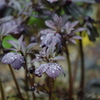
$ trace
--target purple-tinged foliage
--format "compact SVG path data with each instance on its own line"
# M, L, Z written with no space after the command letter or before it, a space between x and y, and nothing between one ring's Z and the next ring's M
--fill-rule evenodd
M63 60L66 58L62 56L56 56L56 57L49 59L52 61Z
M7 31L13 26L17 26L15 28L9 31L9 33L16 34L20 34L24 31L24 27L20 24L22 24L22 18L20 17L14 20L12 20L5 22L0 25L0 28L5 29Z
M48 63L46 64L42 64L36 69L34 73L35 73L36 76L41 77L44 72L50 77L52 78L56 78L60 73L61 71L65 76L65 74L61 66L56 63Z
M18 53L15 53L12 52L5 54L2 59L2 63L6 64L10 64L13 68L18 70L22 67L24 63L24 59L22 55Z
M61 17L60 17L56 14L55 14L52 19L54 20L46 20L45 23L47 27L50 27L46 29L40 31L41 34L54 33L60 33L61 32L63 28L62 28L64 24Z
M75 25L76 27L78 23L78 21L72 22L72 23L68 21L65 25L64 30L65 30L65 34L64 38L66 39L66 43L68 43L68 41L72 42L72 43L76 44L75 38L76 39L82 39L81 36L76 35L77 32L81 32L87 29L83 28L81 28L75 29Z
M51 52L53 53L55 50L58 51L58 53L61 51L62 47L62 38L60 34L56 33L57 34L51 33L47 33L49 34L42 35L41 38L42 42L41 40L41 45L39 46L43 47L41 48L46 47L48 51L48 53ZM57 50L56 49L57 47Z
M39 53L40 54L35 54L36 58L31 61L31 64L33 62L42 61L49 62L53 62L59 60L64 60L66 58L62 56L56 56L53 54L48 53L46 49L47 48L43 48ZM53 53L54 53L54 52L53 51Z
M14 47L9 49L16 51L21 51L25 56L28 52L29 54L31 50L37 43L31 43L27 46L25 42L23 40L24 37L23 36L22 34L19 39L17 40L19 41L15 40L17 41L13 40L9 40L8 42Z
M53 21L51 20L46 20L45 23L50 29L45 29L40 31L41 35L42 34L41 38L42 42L41 44L42 48L44 46L48 47L48 44L50 48L54 47L53 46L55 47L60 50L60 48L62 47L62 43L63 37L66 41L67 44L69 40L71 42L73 43L76 43L75 39L83 39L79 36L75 34L78 32L80 32L86 30L85 28L80 28L76 29L75 27L78 25L79 21L72 22L72 23L68 21L66 23L62 21L64 20L56 14L53 16ZM54 45L52 46L49 45L52 43L56 43L58 44L58 48L55 46ZM65 42L64 40L63 42ZM53 42L54 41L56 42Z

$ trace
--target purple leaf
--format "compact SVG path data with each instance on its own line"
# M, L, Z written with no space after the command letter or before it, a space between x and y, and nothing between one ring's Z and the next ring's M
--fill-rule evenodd
M63 18L59 17L56 13L53 17L54 22L58 25L62 26L62 19Z
M16 59L12 64L11 62L11 65L14 69L19 70L22 66L22 62L21 64L20 60Z
M22 45L23 39L24 38L22 34L18 40L19 44Z
M64 60L66 58L62 56L57 56L51 59L53 61L60 60Z
M12 20L14 18L11 16L7 16L0 19L0 24L1 24L8 21Z
M82 37L80 36L79 36L76 35L71 38L75 39L82 39Z
M10 43L13 47L17 48L18 44L17 46L18 42L19 41L9 40L8 39L8 43Z
M76 41L73 39L69 39L69 41L75 44L76 44Z
M54 33L57 31L50 29L45 29L43 30L42 30L38 33L43 34Z
M35 75L39 77L41 77L44 72L46 72L46 71L48 68L49 67L48 64L41 64L35 71Z
M87 30L86 28L79 28L75 30L74 33L81 32Z
M53 21L49 20L48 20L46 21L45 22L45 23L48 27L52 29L56 29L55 23Z
M10 33L12 33L13 30L17 28L17 25L13 25L15 26L11 26L11 28L7 30L5 30L7 31L3 34L6 35Z
M30 63L34 63L35 62L42 61L44 60L40 58L36 58L29 62Z
M2 63L7 64L11 64L13 61L14 63L15 57L13 57L14 53L10 52L12 53L8 53L4 55L2 59Z
M64 72L61 66L56 63L48 63L49 66L46 72L47 75L53 78L56 78L60 73L61 70L62 74Z
M18 53L15 53L11 52L9 53L8 53L5 55L4 56L2 59L2 63L9 64L11 64L13 68L17 69L17 70L21 68L24 62L24 59L22 55Z
M33 48L36 44L37 46L37 43L32 43L27 46L27 51L28 53L31 48L32 50L32 46Z
M35 75L38 75L36 76L41 77L44 72L50 77L55 78L60 74L61 71L65 76L65 74L61 66L56 63L48 63L46 64L41 64L35 71Z
M79 22L80 21L76 21L72 23L71 24L71 28L75 27Z

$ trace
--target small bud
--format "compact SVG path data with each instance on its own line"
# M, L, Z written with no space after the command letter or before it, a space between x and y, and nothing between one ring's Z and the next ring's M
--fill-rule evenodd
M32 67L29 68L29 73L32 74L34 73L35 69Z
M29 89L31 91L35 91L35 87L34 86L30 86Z

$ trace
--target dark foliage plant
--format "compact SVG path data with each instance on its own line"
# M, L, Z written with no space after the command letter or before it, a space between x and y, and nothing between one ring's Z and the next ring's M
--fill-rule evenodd
M90 41L94 42L99 35L97 28L94 24L96 24L100 21L96 21L88 15L92 8L87 7L89 3L90 4L98 3L100 1L96 0L61 0L0 0L0 44L1 55L3 54L1 61L3 64L7 64L9 67L15 83L17 92L18 94L18 100L40 100L38 96L36 94L40 94L40 92L42 92L46 95L41 97L45 98L42 100L47 100L46 98L47 96L49 100L76 100L73 95L77 96L77 100L83 100L84 94L84 58L83 43L82 41L83 37L83 33L87 34L90 40ZM74 94L74 88L73 75L70 57L69 48L70 45L76 45L74 44L79 45L81 63L80 70L81 68L80 79L80 84L79 89L76 94ZM68 76L68 86L69 87L65 86L65 93L64 97L60 97L62 99L59 99L59 95L55 92L57 91L55 87L56 78L58 77L58 79L61 72L64 76L64 80L67 80L66 76ZM24 89L23 93L20 91L21 89L14 73L15 70L20 70L22 67L26 76L22 78L25 82L24 86L28 89ZM2 45L2 41L8 36L13 36L14 39L12 39L5 42L7 42L12 45L10 46L12 47L6 48ZM2 96L1 97L2 100L6 100L2 84L0 77L0 83ZM42 83L36 81L37 77L41 78L41 80L43 75L44 77L44 84L40 84ZM63 63L59 65L59 61L66 61L67 65L65 66ZM65 68L66 67L67 67L69 73L66 73ZM78 1L82 3L82 6L78 5ZM39 63L38 67L35 63ZM31 67L28 66L28 64L31 64ZM41 24L41 27L37 26ZM31 22L33 24L28 24ZM29 93L29 92L33 94L29 94ZM40 22L42 21L43 23ZM29 57L30 59L27 58Z

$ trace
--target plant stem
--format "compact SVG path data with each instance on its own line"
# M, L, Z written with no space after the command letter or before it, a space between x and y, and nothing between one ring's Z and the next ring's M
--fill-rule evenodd
M66 43L65 45L65 51L67 58L68 68L69 80L69 100L72 100L73 96L72 98L73 94L73 85L72 82L73 84L72 79L72 75L71 64L69 56L69 53L68 48Z
M78 67L79 55L78 53L77 55L74 66L73 73L73 80L72 80L74 84L76 77Z
M25 79L27 83L26 84L26 88L28 85L28 80L30 84L30 85L34 87L34 76L33 74L31 78L30 75L26 75L28 74L28 72L27 59L27 54L25 57ZM36 100L36 97L33 91L32 92L32 96L33 100Z
M83 47L82 40L79 40L79 45L80 53L81 65L81 74L80 85L80 89L79 96L80 100L81 100L83 96L84 86L84 56Z
M25 100L24 99L22 96L19 86L14 73L12 69L11 65L9 65L10 70L14 81L19 95L21 99L21 100Z
M0 80L0 86L1 96L2 100L6 100L6 99L3 86L2 84L1 77Z
M54 83L52 78L49 78L49 100L53 100L52 95L53 89L53 85Z

